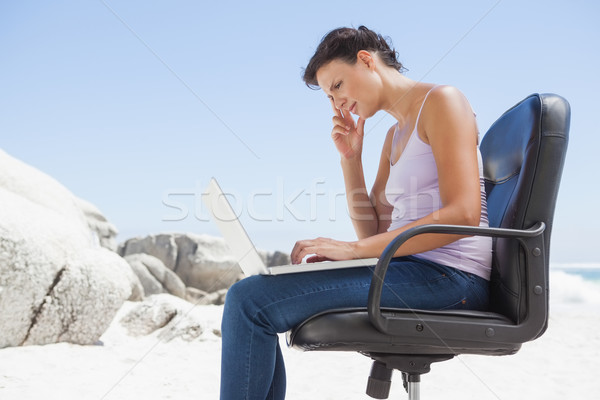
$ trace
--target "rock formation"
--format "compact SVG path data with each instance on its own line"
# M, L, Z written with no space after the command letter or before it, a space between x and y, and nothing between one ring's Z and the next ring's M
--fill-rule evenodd
M119 245L117 251L120 255L129 260L131 256L138 254L144 254L152 256L160 260L169 269L179 276L186 286L210 293L225 289L229 287L243 276L240 268L237 264L224 240L221 238L204 235L173 233L175 234L162 234L130 239ZM290 262L289 255L279 252L272 252L258 251L267 266L282 265ZM152 293L156 293L156 289L152 289ZM172 293L168 290L162 291Z
M131 310L120 322L131 335L145 335L164 327L161 338L167 340L177 337L191 340L202 333L202 328L192 316L194 304L223 304L227 289L243 276L223 239L205 235L187 234L161 234L129 239L117 247L115 240L117 230L93 204L77 197L53 178L10 156L0 150L0 333L0 347L68 342L80 344L96 343L126 300L141 302L134 305L127 303ZM290 263L289 256L279 252L271 253L259 251L267 266Z
M105 330L120 307L131 294L131 285L128 264L116 254L100 246L90 230L87 218L78 205L77 199L63 186L54 179L0 151L0 325L2 333L0 337L0 348L26 344L43 344L64 341L82 344L94 343Z

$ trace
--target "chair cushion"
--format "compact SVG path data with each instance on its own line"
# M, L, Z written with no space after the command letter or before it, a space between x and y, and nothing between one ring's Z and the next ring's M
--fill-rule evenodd
M288 345L307 351L313 350L356 351L367 353L420 354L473 354L504 355L513 354L519 350L520 344L486 341L484 333L476 338L467 338L459 340L443 338L437 335L419 335L419 329L426 331L427 320L435 319L440 322L448 322L454 324L468 323L473 321L488 322L492 325L503 324L513 326L513 322L498 313L459 310L451 311L438 311L395 309L384 309L384 315L396 318L407 317L414 321L414 327L406 335L390 336L381 333L370 323L367 310L362 308L347 309L329 310L309 318L287 334Z

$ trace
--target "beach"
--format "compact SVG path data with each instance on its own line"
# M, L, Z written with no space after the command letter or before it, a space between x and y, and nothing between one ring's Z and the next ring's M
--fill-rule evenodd
M218 399L221 344L219 334L222 306L190 306L188 316L200 321L203 334L191 340L177 338L167 341L160 338L160 330L145 336L131 336L118 321L137 303L126 302L97 345L84 346L62 343L40 346L13 347L0 350L0 399L40 399L44 398L111 399ZM421 391L423 399L594 399L600 391L600 380L596 378L600 347L600 283L561 270L551 272L551 310L548 330L541 338L525 344L516 355L499 357L481 356L459 356L450 361L434 364L430 373L422 376ZM366 399L365 390L367 377L371 366L370 360L358 353L302 352L285 347L285 336L280 336L288 376L287 399ZM395 372L389 399L406 399L400 374Z

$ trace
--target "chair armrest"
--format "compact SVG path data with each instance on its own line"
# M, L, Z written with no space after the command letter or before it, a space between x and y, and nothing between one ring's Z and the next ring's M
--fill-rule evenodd
M476 329L486 333L491 340L525 342L533 339L538 336L545 326L547 318L547 309L546 276L543 232L545 228L544 222L539 222L532 227L524 230L500 228L492 228L452 225L440 225L434 224L418 226L399 234L384 250L375 268L370 288L368 302L368 313L371 323L380 331L388 335L401 334L406 334L407 326L406 321L397 320L382 313L380 302L386 273L390 262L398 248L409 239L417 235L429 233L448 234L455 234L504 238L515 238L525 250L527 266L526 270L527 288L527 308L536 312L529 312L524 321L517 325L500 324L496 326L485 324L478 327L476 322L471 326L445 326L443 331L459 336L469 330ZM444 323L440 321L432 321L433 325L438 326L437 322Z

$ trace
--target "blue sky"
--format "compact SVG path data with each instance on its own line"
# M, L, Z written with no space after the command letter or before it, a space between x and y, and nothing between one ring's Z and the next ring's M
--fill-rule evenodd
M120 230L119 239L159 232L186 232L218 234L199 198L210 177L216 176L225 190L235 195L235 207L259 248L289 251L296 239L324 236L350 240L355 237L345 207L339 158L330 139L331 110L323 93L305 88L300 73L324 34L335 27L365 25L391 38L410 79L455 85L465 93L477 113L482 134L509 107L533 92L555 92L569 99L572 107L571 140L556 213L551 260L556 263L600 261L596 248L598 186L591 178L599 168L597 124L600 56L598 52L600 6L594 1L348 1L256 2L172 1L24 1L0 3L0 46L2 65L0 80L0 148L51 175L77 195L97 205ZM384 135L394 119L381 113L367 121L363 159L367 183L372 185Z

